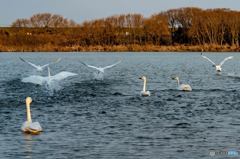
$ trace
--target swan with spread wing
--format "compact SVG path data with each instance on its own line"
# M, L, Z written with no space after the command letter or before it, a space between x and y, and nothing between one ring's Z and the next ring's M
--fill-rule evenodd
M83 62L81 62L82 64L88 67L96 70L100 73L104 73L105 70L113 67L119 64L120 62L121 64L121 60L117 62L111 65L110 65L103 67L98 67L87 64Z
M203 55L201 55L201 56L213 64L214 68L215 67L217 72L220 73L222 70L222 65L227 61L234 58L233 57L233 56L226 57L223 61L220 62L220 64L217 64L207 57Z
M113 67L119 64L120 62L121 64L121 60L117 62L111 65L110 65L103 67L98 67L84 63L85 62L81 62L83 65L89 68L91 68L95 70L97 70L97 72L94 72L94 78L98 80L103 80L104 78L104 74L105 70Z
M48 76L45 76L33 75L22 79L22 82L27 83L31 83L41 85L46 84L50 85L51 82L56 81L60 81L68 77L72 76L76 76L77 74L70 72L68 72L64 71L52 76L50 73L50 69L48 66Z
M28 64L33 67L38 71L43 71L43 69L53 64L57 63L61 61L61 58L59 58L55 61L54 62L43 65L37 65L24 59L20 57L19 58L20 60Z

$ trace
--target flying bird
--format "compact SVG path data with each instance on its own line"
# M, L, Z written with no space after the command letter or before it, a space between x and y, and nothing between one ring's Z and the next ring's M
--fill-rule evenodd
M41 85L47 84L49 85L52 83L50 82L56 81L60 81L68 77L72 76L76 76L77 74L70 72L63 71L57 74L52 76L50 73L50 69L48 66L48 76L45 76L33 75L22 79L22 82L27 83L31 83Z
M223 61L220 62L220 64L217 64L212 61L212 60L207 57L203 55L201 56L213 64L213 67L215 67L217 72L219 72L219 74L222 70L222 65L227 61L234 58L233 57L233 56L226 57Z
M82 64L88 67L96 70L100 73L104 73L105 69L108 69L113 67L119 64L120 62L121 64L121 60L119 61L118 62L111 65L110 65L103 67L98 67L87 64L83 62L81 62Z
M20 57L19 58L20 60L30 65L36 69L38 70L36 71L43 71L43 69L53 64L57 63L61 61L61 58L59 58L54 62L47 64L43 65L39 65L33 64L33 63L26 60Z

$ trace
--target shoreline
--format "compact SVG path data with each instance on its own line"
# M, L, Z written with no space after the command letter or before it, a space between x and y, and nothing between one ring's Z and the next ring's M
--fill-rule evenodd
M240 52L240 47L236 46L222 45L224 46L214 45L180 45L170 46L148 45L123 45L103 46L99 45L89 46L65 46L47 45L43 45L35 47L31 46L0 46L0 52L143 52L141 53L150 52L160 52L158 53L165 52L220 52L218 53L225 52Z

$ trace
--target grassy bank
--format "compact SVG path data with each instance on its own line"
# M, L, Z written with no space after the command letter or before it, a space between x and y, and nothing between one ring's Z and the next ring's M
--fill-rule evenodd
M212 45L208 44L204 45L186 45L181 44L167 45L155 45L148 43L134 44L134 42L127 42L119 44L110 43L112 42L109 39L109 44L102 44L88 43L88 39L83 36L84 31L80 28L0 28L0 51L3 52L82 52L86 51L91 52L145 52L197 52L201 51L210 52L239 52L240 48L234 45L232 46L226 44L221 46L222 45Z
M63 46L65 47L48 44L44 45L38 46L37 47L29 46L1 46L0 44L0 52L202 52L200 51L209 52L239 52L240 48L235 46L230 46L226 45L222 46L214 45L194 46L176 45L178 46L165 46L145 45L123 45L103 46L98 45L92 46L76 46L78 45L72 46Z

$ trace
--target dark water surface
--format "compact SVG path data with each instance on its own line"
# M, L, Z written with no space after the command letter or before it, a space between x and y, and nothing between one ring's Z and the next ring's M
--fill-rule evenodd
M172 158L195 159L210 158L209 152L212 150L219 151L233 149L238 151L240 147L240 76L228 76L228 74L240 74L240 54L205 54L217 62L228 56L233 55L234 59L225 63L222 75L216 75L213 67L197 53L106 53L25 53L10 54L0 53L0 158L21 158L31 159L42 158L46 159L59 158L76 158L97 159L101 158L126 159L168 159ZM60 84L62 89L50 95L44 87L32 84L22 83L21 79L37 73L28 65L19 60L19 56L38 64L44 64L55 60L60 56L63 61L51 67L53 75L61 71L70 71L80 75L63 80ZM33 100L31 107L33 121L39 121L44 129L43 133L37 136L25 135L19 130L26 117L26 110L24 101L27 96L31 96ZM82 61L94 65L102 66L114 63L122 58L122 63L111 69L107 70L103 81L97 81L93 79L93 70L85 67L78 61ZM171 80L172 75L178 75L183 83L189 83L194 91L186 93L176 90L176 82ZM143 98L139 94L142 88L142 81L137 78L145 74L148 79L148 88L153 96ZM46 69L41 75L47 75Z

